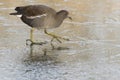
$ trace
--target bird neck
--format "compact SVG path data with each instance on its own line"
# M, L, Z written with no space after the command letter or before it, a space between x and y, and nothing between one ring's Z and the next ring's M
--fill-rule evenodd
M60 15L56 15L55 19L57 28L59 25L61 25L61 24L65 18L64 17Z

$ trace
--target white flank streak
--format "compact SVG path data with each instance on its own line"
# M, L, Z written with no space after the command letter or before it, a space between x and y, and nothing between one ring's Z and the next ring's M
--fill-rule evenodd
M31 16L27 17L29 16L26 17L30 19L39 18L45 16L47 16L47 14L43 14L43 15Z
M22 17L22 15L15 15L18 17Z

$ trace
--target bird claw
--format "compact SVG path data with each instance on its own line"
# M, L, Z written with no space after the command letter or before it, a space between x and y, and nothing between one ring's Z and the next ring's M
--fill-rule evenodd
M53 39L56 39L59 43L63 43L59 40L61 39L66 41L70 41L70 39L61 37L60 36L52 35L53 37Z
M60 39L67 41L70 41L70 39L66 38L58 37L54 37L54 39L56 39L59 43L63 43L62 42Z
M69 41L71 40L67 38L63 38L63 40L68 41Z

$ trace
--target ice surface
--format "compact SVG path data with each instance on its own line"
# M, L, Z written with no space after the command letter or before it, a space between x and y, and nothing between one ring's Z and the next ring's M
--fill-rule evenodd
M1 10L0 17L0 21L1 19L0 26L0 80L119 80L120 72L120 34L120 29L119 8L120 8L119 4L120 0L100 0L102 1L94 0L51 0L41 0L43 1L37 0L13 0L13 2L4 0L0 2L0 12ZM14 12L14 7L19 6L17 5L39 4L45 4L50 6L56 9L57 11L61 9L68 9L71 17L73 18L73 22L68 19L67 18L61 26L61 27L55 29L49 30L48 31L67 38L70 38L70 41L62 41L62 43L61 44L54 40L54 44L56 48L57 49L53 50L52 49L49 43L42 45L35 45L34 48L33 53L33 57L30 57L30 47L25 45L25 41L29 38L29 34L30 28L26 25L22 23L22 21L14 16L10 16L9 14L10 12ZM39 30L35 30L34 35L35 41L42 42L40 41L45 41L50 42L51 37L48 36L43 33L43 30L37 31ZM47 50L47 56L43 56L45 50L46 52Z

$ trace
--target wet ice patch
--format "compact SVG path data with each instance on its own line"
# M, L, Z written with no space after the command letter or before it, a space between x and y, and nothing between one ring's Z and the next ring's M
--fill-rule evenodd
M64 0L66 2L70 0Z
M18 33L18 31L16 30L12 30L14 29L10 28L6 30L7 32L14 33Z
M9 8L0 8L0 10L8 10L12 9L13 10L15 8L11 7Z
M1 21L5 21L8 20L4 17L0 15L0 19Z
M1 50L0 48L0 54L4 54L9 53L7 54L11 53L11 50L6 48L2 48Z
M3 5L5 3L0 3L0 5Z

